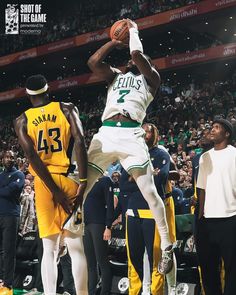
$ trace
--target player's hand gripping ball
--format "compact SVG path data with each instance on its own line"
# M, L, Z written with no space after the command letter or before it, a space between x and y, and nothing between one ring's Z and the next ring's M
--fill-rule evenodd
M124 44L128 44L129 36L129 29L126 20L117 20L112 26L110 30L110 37L113 41L114 39L123 42Z

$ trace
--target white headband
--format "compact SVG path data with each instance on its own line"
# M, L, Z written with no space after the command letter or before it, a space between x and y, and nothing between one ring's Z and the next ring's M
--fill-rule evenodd
M31 90L26 88L26 92L30 95L36 95L41 94L47 91L48 89L48 84L44 84L46 85L42 88L37 90Z

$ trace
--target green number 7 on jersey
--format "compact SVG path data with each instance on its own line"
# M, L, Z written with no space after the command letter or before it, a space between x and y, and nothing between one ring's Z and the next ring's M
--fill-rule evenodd
M125 100L124 99L125 96L130 93L130 90L120 90L119 93L120 96L118 100L116 101L119 103L124 103Z

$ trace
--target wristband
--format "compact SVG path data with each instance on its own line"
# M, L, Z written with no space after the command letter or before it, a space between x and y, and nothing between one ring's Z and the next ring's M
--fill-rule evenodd
M139 51L143 53L143 46L140 40L139 35L139 31L135 28L134 27L129 29L129 33L130 37L129 38L129 42L130 54L134 51Z
M87 182L87 178L82 178L84 179L79 179L79 182Z

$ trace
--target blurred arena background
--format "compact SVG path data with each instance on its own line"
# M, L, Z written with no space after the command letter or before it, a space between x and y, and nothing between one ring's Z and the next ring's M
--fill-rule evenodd
M236 116L236 0L108 0L81 0L77 1L47 1L33 2L42 5L42 11L48 16L39 34L6 34L4 30L6 24L2 24L2 30L0 38L0 153L8 149L13 149L17 154L19 168L27 174L27 162L19 145L13 127L13 119L29 107L24 87L27 76L39 73L44 75L49 82L51 97L57 101L70 101L78 106L85 133L86 145L88 146L93 135L101 125L101 117L106 96L105 81L101 81L89 71L86 62L95 50L109 39L109 28L117 19L130 18L137 22L145 52L151 57L160 73L162 80L160 90L149 108L146 120L157 125L160 133L160 143L168 149L180 171L180 180L173 184L178 190L175 206L177 214L190 214L191 198L193 194L192 180L192 158L201 151L199 143L203 130L210 126L215 115L220 115L229 119L235 126ZM109 57L109 62L118 67L124 66L129 57L128 50L115 50ZM10 1L1 4L1 15L4 16L5 10ZM191 217L184 223L189 226L186 232L191 233ZM19 2L15 1L16 5L31 3L32 1ZM198 278L194 278L192 283L198 284ZM195 290L188 294L200 294ZM190 258L192 266L196 262ZM233 145L236 146L235 135Z

